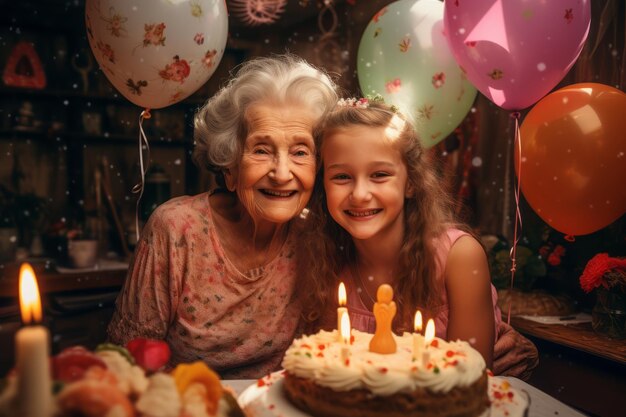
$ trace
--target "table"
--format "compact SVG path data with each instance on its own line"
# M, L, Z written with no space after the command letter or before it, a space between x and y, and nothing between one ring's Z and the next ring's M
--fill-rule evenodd
M547 325L517 317L511 317L511 326L529 338L538 347L540 358L538 367L534 370L528 382L535 387L551 396L555 397L575 408L591 415L611 417L624 416L623 396L626 391L626 340L612 340L597 334L591 329L591 323L584 323L567 325L555 324Z
M514 388L528 393L530 397L530 403L529 416L536 417L584 417L584 415L554 398L536 388L517 378L509 377L500 377L509 381ZM223 384L232 388L238 395L246 389L250 385L256 383L256 380L223 380Z
M511 317L511 324L515 329L524 334L550 341L554 343L601 357L621 365L626 365L626 342L623 340L612 340L605 336L599 335L593 331L590 323L571 324L567 325L555 324L543 324L535 322L519 317Z

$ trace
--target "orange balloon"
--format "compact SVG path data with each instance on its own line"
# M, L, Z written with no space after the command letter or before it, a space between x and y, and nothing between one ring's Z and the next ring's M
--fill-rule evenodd
M545 222L558 231L570 235L585 235L606 227L626 212L626 94L619 90L599 83L578 83L560 89L544 97L531 110L523 121L520 131L521 145L515 149L515 165L522 192L532 208ZM521 175L518 165L521 156Z

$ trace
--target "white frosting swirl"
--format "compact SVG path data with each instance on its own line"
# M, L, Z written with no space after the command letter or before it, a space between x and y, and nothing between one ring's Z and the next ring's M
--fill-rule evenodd
M148 380L143 369L135 365L131 365L127 359L118 352L113 350L103 350L95 353L106 363L108 370L117 376L118 380L117 384L119 389L126 394L140 395L148 388Z
M288 372L296 376L312 380L321 386L325 386L337 391L347 391L359 388L365 388L377 395L386 396L401 392L410 392L420 387L436 392L447 393L455 387L465 387L475 382L485 371L485 362L481 355L465 341L447 342L437 337L427 349L430 358L426 367L423 366L421 353L413 361L413 335L408 333L401 336L394 335L397 345L396 353L387 355L369 352L369 343L373 335L353 330L353 341L349 346L349 356L347 361L342 356L342 344L337 341L337 332L320 331L319 333L294 340L284 357L282 365Z
M176 386L174 379L171 375L163 373L156 373L149 378L149 383L148 387L135 404L137 410L141 413L142 417L175 417L179 416L181 407L181 399Z

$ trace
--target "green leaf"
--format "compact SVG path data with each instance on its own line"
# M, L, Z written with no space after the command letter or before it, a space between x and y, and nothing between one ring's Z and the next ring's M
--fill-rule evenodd
M547 273L547 269L545 264L542 259L538 255L530 257L527 265L525 269L525 274L535 277L544 277Z
M517 268L520 269L524 267L528 262L529 260L533 255L531 250L523 246L518 246L516 250L516 258Z

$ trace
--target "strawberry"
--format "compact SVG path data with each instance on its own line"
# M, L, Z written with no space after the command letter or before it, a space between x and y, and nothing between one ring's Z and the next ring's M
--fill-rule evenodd
M130 341L126 346L127 349L134 358L137 364L147 371L154 372L158 371L169 361L171 354L169 346L165 341L143 338L137 338Z
M54 379L66 382L72 382L82 379L84 374L89 367L96 366L107 370L107 366L102 359L82 346L77 346L65 349L51 359L51 365Z

